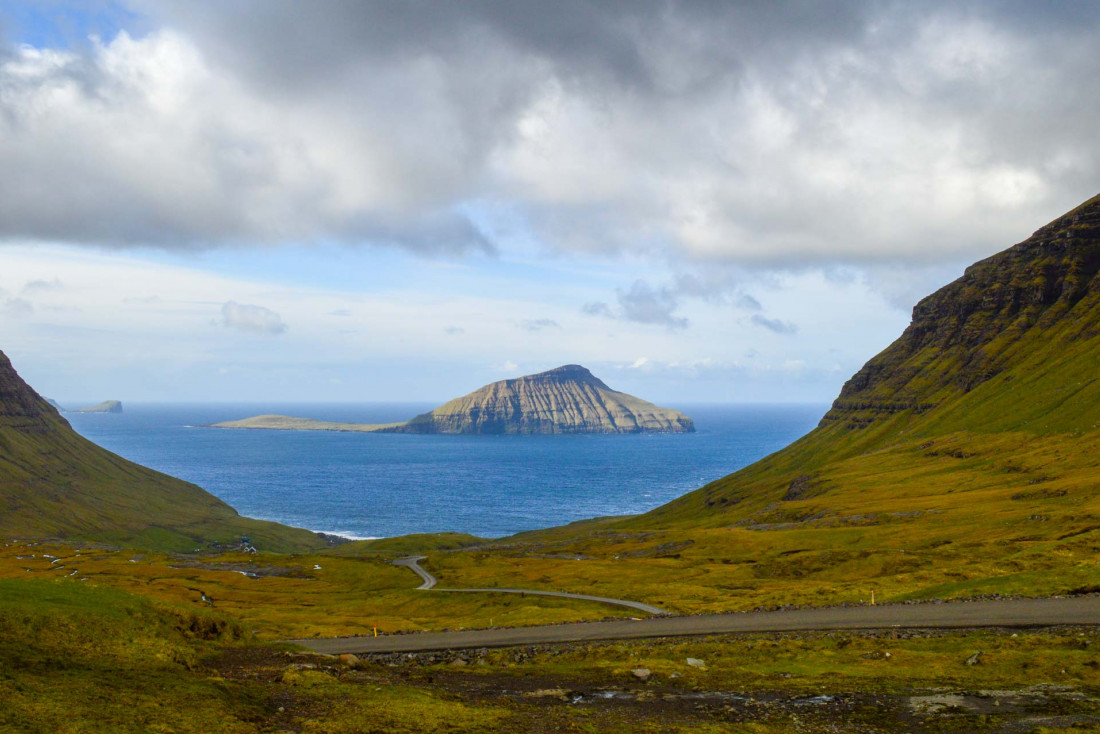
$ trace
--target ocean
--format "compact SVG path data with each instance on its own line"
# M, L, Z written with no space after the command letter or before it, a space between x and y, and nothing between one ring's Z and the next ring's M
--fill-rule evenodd
M457 531L492 538L604 515L641 514L782 448L815 427L827 405L673 405L696 420L696 434L533 436L454 436L210 429L201 426L263 413L277 413L324 420L375 423L399 421L434 408L434 404L391 404L195 405L126 403L124 414L64 414L79 433L122 457L197 484L230 504L242 514L352 538L386 537L411 533Z

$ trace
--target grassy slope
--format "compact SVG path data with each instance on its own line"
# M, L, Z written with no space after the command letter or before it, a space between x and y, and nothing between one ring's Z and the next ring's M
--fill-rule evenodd
M1058 629L1023 632L968 631L932 634L864 633L747 635L463 652L469 665L396 659L348 664L336 659L292 653L250 642L247 628L220 611L184 603L154 601L90 581L0 578L0 732L344 732L633 731L658 732L777 732L897 731L902 720L923 731L1035 731L1039 722L1093 732L1098 708L1096 630ZM913 717L913 704L931 696L951 705ZM641 666L652 671L651 681L640 683L630 671ZM603 702L594 692L619 691L618 700ZM573 704L571 691L587 692L589 702ZM965 663L980 650L980 664Z
M496 546L505 558L443 553L431 561L448 583L478 585L489 580L636 598L683 611L720 610L789 603L813 604L863 600L876 588L880 599L1004 593L1051 594L1100 583L1100 413L1100 200L1099 196L1040 230L1029 240L969 268L964 277L921 302L906 333L851 379L819 428L780 452L645 515L528 533ZM576 553L584 562L564 565L554 554Z
M118 543L134 547L189 551L213 541L234 543L245 534L259 547L269 550L303 550L325 546L314 533L273 523L246 518L201 488L122 459L79 436L53 408L19 378L6 357L0 352L0 537L61 537Z

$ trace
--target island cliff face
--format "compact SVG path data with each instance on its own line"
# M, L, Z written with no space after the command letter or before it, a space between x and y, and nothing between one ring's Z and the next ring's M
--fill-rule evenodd
M387 430L410 433L504 434L625 433L654 432L694 432L693 421L678 411L663 408L625 393L615 391L581 365L566 365L542 373L496 382L447 403L402 425Z
M213 425L219 428L284 430L310 430L434 434L473 434L670 433L682 433L695 431L692 419L677 411L660 407L631 395L613 390L584 367L577 365L566 365L546 372L493 383L403 423L378 425L330 422L276 415L265 415Z

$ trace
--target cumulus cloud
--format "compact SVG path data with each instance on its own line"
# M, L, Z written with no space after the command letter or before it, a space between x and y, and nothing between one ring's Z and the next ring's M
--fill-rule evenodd
M27 282L22 289L22 293L29 294L61 290L64 287L60 279L55 277L53 280L35 280Z
M749 320L754 324L777 334L786 335L792 335L798 332L798 326L791 322L775 318L768 318L761 314L757 313L752 315Z
M560 324L552 319L545 318L537 319L525 320L518 322L517 327L523 330L533 332L538 332L550 328L561 329Z
M6 299L0 311L5 317L16 319L20 319L30 317L35 312L32 303L22 298L15 297Z
M688 319L672 315L678 305L676 297L667 289L656 288L643 281L639 280L634 282L628 290L619 290L617 293L622 319L643 323L659 324L673 328L687 328Z
M589 316L601 316L610 318L614 318L614 313L609 305L605 302L589 302L582 306L582 313Z
M684 329L690 324L686 318L673 315L679 304L679 295L670 287L656 287L642 280L637 280L627 289L617 289L618 306L614 308L604 302L591 302L582 306L582 313L591 316L599 316L646 324L662 325L671 329Z
M241 304L234 301L227 301L221 308L222 319L221 324L226 327L258 334L274 336L286 332L288 328L279 314L267 308L261 306L248 304Z
M586 303L581 310L584 315L620 319L639 323L663 325L672 329L683 329L689 326L689 319L674 314L686 299L697 299L713 304L749 311L760 311L762 307L759 301L742 290L740 276L732 271L719 268L704 277L688 274L681 274L661 285L655 285L643 280L636 280L628 289L616 289L617 305L613 306L601 301Z
M978 256L1022 238L1040 222L1091 196L1100 173L1100 55L1100 7L991 2L693 3L479 2L438 4L333 2L323 7L286 0L146 0L136 5L153 31L141 36L124 33L75 49L6 48L0 54L0 237L189 248L240 242L339 240L394 244L424 253L493 249L494 243L461 212L478 206L483 218L518 217L541 241L558 250L630 251L688 260L788 264L793 261L910 262ZM664 305L637 303L638 316L672 323L676 318Z

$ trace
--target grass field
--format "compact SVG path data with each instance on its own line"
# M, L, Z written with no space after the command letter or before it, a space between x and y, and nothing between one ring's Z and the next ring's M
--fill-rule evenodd
M652 732L1003 731L1100 731L1100 631L1064 628L1023 632L971 631L932 634L909 631L814 634L748 635L378 657L374 660L339 659L297 652L253 639L247 623L216 608L159 601L76 577L70 579L0 578L0 731L23 732L488 732ZM647 669L645 681L633 671Z

